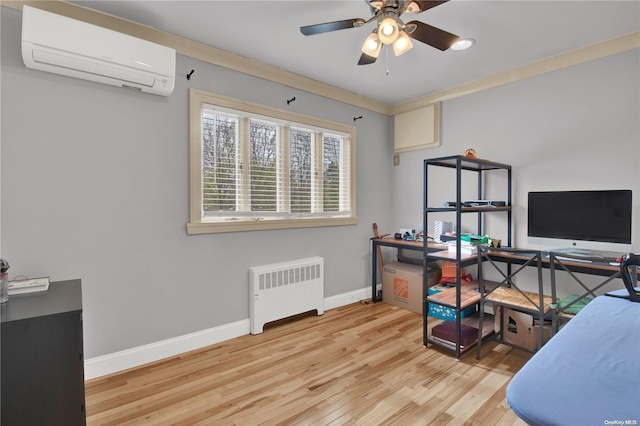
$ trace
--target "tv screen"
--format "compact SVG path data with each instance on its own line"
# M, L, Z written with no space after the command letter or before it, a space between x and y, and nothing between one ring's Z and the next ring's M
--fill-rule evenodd
M595 191L564 191L542 192L528 192L528 236L533 237L538 237L614 243L631 244L632 202L632 190L597 190Z

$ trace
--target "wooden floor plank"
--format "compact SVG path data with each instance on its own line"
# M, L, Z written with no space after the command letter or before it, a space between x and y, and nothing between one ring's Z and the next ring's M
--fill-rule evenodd
M357 303L324 312L322 316L304 315L267 325L262 334L244 336L114 375L87 381L86 386L87 425L315 425L426 425L431 424L524 425L506 405L505 390L510 379L530 357L529 353L494 343L483 345L482 360L476 361L475 350L456 361L451 352L422 344L422 317L418 314L384 303Z

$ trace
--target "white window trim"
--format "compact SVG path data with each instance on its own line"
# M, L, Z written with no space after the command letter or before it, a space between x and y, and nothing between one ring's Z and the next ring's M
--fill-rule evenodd
M187 226L187 234L215 233L266 230L331 226L354 225L358 222L356 207L356 127L333 122L236 99L195 89L190 89L190 220ZM203 216L202 207L202 144L201 107L203 103L231 109L293 122L350 135L350 162L348 166L350 176L351 206L351 215L339 217L312 217L267 219L257 220L249 218L245 220L240 219L225 221L214 221Z

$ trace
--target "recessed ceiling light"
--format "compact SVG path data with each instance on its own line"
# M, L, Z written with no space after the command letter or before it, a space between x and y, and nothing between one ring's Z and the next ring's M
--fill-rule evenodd
M475 40L470 38L466 38L464 39L460 39L455 43L451 46L451 50L458 51L469 49L471 47L475 44Z

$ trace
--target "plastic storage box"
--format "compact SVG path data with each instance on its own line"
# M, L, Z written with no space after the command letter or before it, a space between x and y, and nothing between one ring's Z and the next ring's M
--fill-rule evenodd
M429 303L429 310L428 315L432 317L449 321L456 321L455 309L433 303ZM476 312L478 306L474 305L460 311L460 317L464 318ZM440 292L451 287L436 285L428 288L428 295L432 295Z

